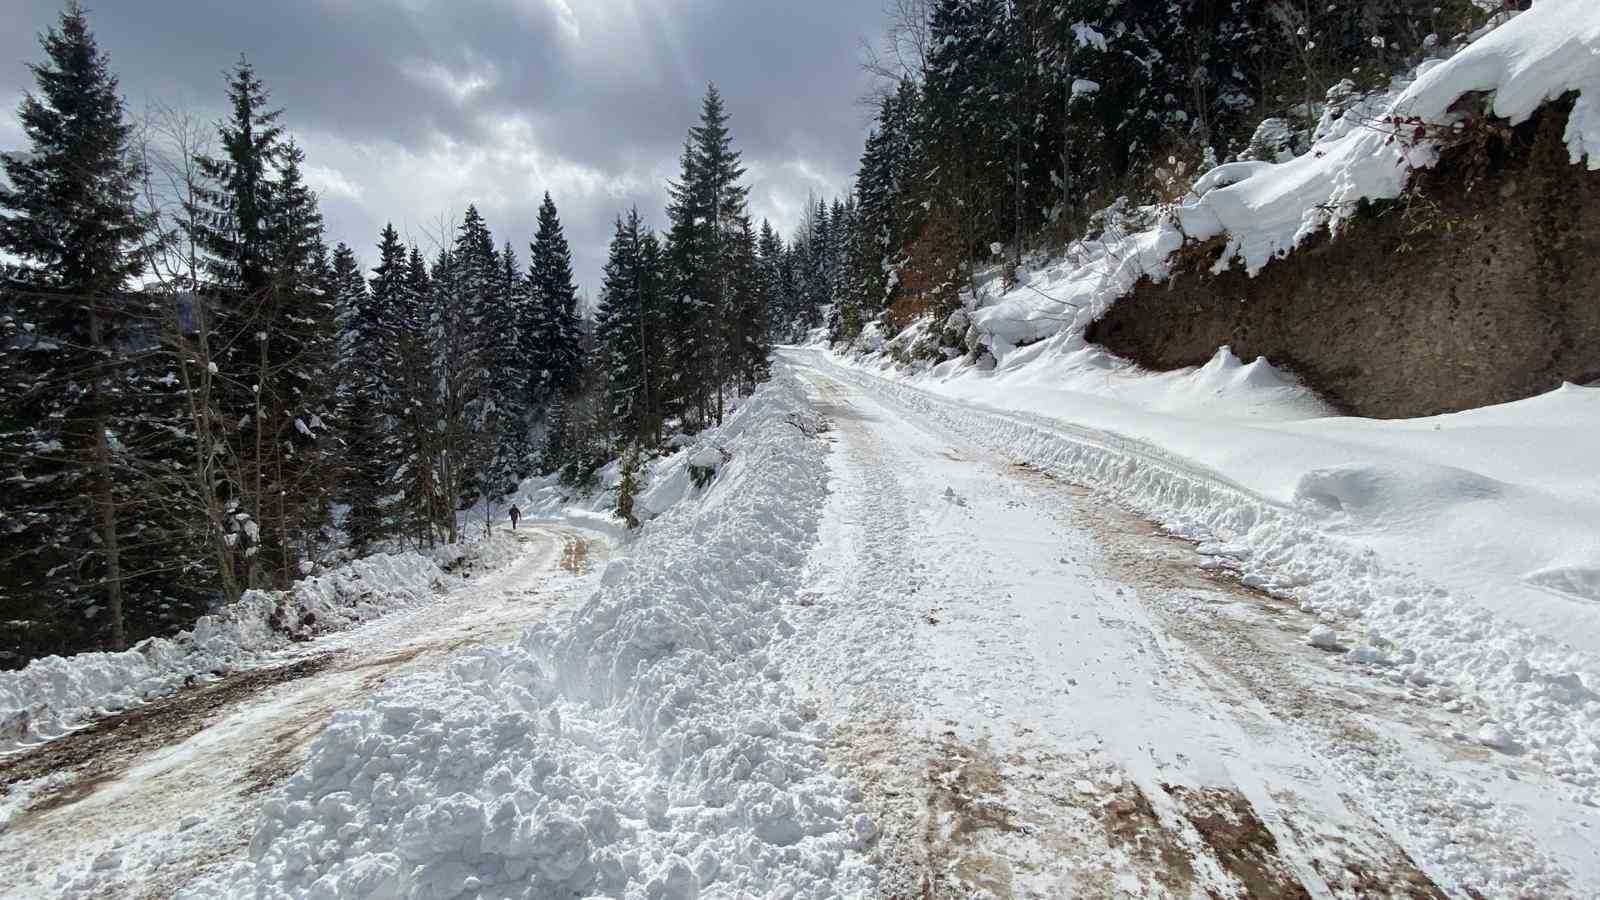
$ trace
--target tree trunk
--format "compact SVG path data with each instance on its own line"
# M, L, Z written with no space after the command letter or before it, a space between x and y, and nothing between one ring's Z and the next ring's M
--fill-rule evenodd
M116 507L113 492L111 457L104 413L97 411L94 424L94 451L97 487L94 504L96 508L106 567L105 576L108 610L111 626L111 645L113 650L123 650L126 646L120 552L120 547L116 525Z
M110 642L113 650L123 650L126 646L120 550L116 521L116 509L111 455L106 430L108 416L102 400L100 384L105 372L93 371L87 400L88 410L92 418L92 445L95 491L92 502L105 560L105 582L107 590L107 606L111 630ZM98 357L104 341L102 325L98 309L93 307L90 312L90 335L93 352Z

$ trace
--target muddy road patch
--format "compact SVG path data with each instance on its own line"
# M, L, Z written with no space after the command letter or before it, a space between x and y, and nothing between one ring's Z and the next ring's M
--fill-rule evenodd
M6 831L23 831L35 815L78 802L152 752L188 740L231 707L277 685L315 675L328 667L338 655L329 653L284 666L240 671L212 684L187 689L104 719L39 746L0 759L0 798L10 793L14 785L54 775L53 787L33 793L23 811L8 824Z

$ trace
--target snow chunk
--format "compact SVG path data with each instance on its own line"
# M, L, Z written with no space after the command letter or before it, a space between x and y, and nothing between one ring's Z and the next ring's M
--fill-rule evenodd
M720 468L723 461L721 452L714 447L706 446L695 452L689 459L689 465L699 468L715 470Z
M1503 752L1516 752L1520 746L1510 733L1497 724L1489 723L1481 727L1476 735L1477 742L1482 745Z
M1307 637L1307 643L1316 648L1329 651L1338 651L1343 649L1338 633L1331 627L1323 624L1319 624L1311 629Z

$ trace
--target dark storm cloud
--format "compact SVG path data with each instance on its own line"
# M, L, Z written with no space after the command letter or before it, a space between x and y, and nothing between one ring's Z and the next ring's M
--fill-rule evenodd
M667 181L708 80L721 88L748 169L753 212L790 229L809 191L828 196L847 188L865 128L856 98L864 85L855 63L859 38L873 36L881 20L877 0L776 3L696 0L489 0L485 2L334 0L200 3L171 0L103 0L89 6L90 24L113 63L134 113L153 97L215 116L223 101L223 73L243 52L252 60L309 156L311 181L321 189L331 240L346 240L369 258L377 229L390 218L424 244L437 233L440 216L457 216L468 201L478 203L501 240L510 239L524 257L540 194L550 189L563 213L584 287L593 293L613 217L634 202L659 226ZM61 4L47 0L10 0L0 44L0 99L14 100L31 84L22 63L39 58L35 34L53 22ZM21 141L10 115L0 126L0 148Z

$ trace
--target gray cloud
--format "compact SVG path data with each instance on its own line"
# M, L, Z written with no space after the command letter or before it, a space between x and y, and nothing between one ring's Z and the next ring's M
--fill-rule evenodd
M877 32L881 13L872 0L784 3L690 0L288 0L205 4L175 0L106 0L89 8L91 26L111 59L133 112L155 98L215 116L223 104L223 74L243 52L250 57L309 156L309 178L321 193L331 240L349 241L369 264L378 228L389 219L424 244L436 237L441 217L458 216L468 202L477 203L501 241L510 240L524 258L541 194L549 189L561 210L585 290L595 292L613 217L634 203L657 225L686 130L697 118L705 83L715 81L728 104L734 137L748 167L753 213L791 230L808 193L830 196L847 189L867 124L856 100L864 85L856 64L858 41ZM56 0L11 0L10 27L0 35L0 98L14 101L32 84L23 63L40 57L34 35L56 20ZM0 123L0 148L18 145L21 133L8 113Z

